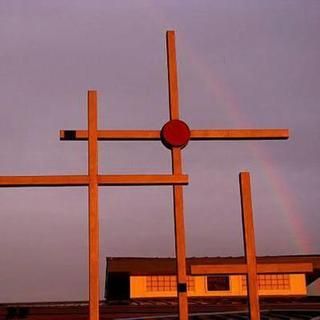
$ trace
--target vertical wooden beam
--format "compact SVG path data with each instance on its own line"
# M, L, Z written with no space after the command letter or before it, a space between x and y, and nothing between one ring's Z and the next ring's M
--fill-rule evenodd
M89 291L89 320L99 320L99 228L98 205L98 154L97 131L97 91L88 91L88 164L89 186L88 190L89 212Z
M258 294L257 271L256 257L255 240L253 214L251 194L250 179L249 172L241 172L239 176L241 199L242 214L243 236L244 241L245 253L246 262L248 270L247 277L249 302L250 318L252 320L259 320L260 318L259 298Z
M173 192L174 215L175 237L175 242L177 277L177 288L179 307L179 320L188 320L188 306L187 287L186 264L186 256L185 233L184 221L183 200L183 190L182 186L173 185ZM169 92L169 100L170 120L179 119L178 81L177 78L176 53L175 44L175 35L174 31L168 31L166 35L167 45L168 80ZM173 174L182 174L182 154L180 148L172 148L171 152L172 158L172 168Z
M173 188L174 219L175 235L175 247L177 263L177 287L179 307L179 320L188 320L188 307L187 286L186 263L186 255L185 232L184 216L183 199L183 186L174 185ZM182 171L181 160L181 150L178 148L173 148L172 153L173 170L173 174L177 174Z
M167 31L166 35L167 51L167 58L168 78L169 100L170 116L170 120L179 119L179 107L178 84L177 69L176 58L175 35L175 31Z

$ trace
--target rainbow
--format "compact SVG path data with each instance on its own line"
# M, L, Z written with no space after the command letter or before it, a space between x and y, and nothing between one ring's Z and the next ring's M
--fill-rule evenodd
M297 202L292 195L290 188L283 176L277 169L270 154L267 154L264 149L256 144L249 144L250 151L263 169L263 175L273 191L274 199L279 203L279 214L281 214L287 223L289 233L299 253L311 253L313 248L309 239L307 229L304 222ZM188 56L188 60L193 62L189 65L193 72L203 79L203 82L207 90L213 95L215 100L218 100L220 104L224 106L221 112L225 112L229 119L242 123L248 124L250 122L239 111L238 103L232 94L223 83L221 79L214 77L214 71L202 63L190 49L184 43L184 54Z

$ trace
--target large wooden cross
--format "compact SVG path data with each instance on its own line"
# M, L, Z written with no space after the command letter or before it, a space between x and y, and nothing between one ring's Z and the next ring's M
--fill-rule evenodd
M269 263L257 264L256 259L255 239L253 215L253 211L251 191L250 176L249 172L241 172L239 176L241 202L242 214L243 238L244 243L245 264L227 264L205 265L195 265L191 266L191 275L198 275L223 274L231 275L236 274L243 274L247 276L247 284L249 300L249 312L251 320L260 320L260 314L257 274L288 273L301 273L312 272L313 268L312 263Z
M182 185L188 183L188 177L178 172L173 174L163 175L98 175L98 140L99 132L97 128L97 95L96 91L88 91L88 130L86 131L86 140L88 140L88 175L70 175L26 176L0 176L0 187L43 187L74 186L88 186L89 219L89 308L90 320L99 320L99 230L98 207L98 186L157 185ZM66 139L72 139L74 131L68 131L63 133Z
M169 96L169 106L170 120L159 130L97 130L97 95L95 91L88 91L88 130L60 130L60 140L88 140L88 175L33 176L0 176L0 187L73 186L88 186L89 208L89 304L90 320L99 320L99 241L98 206L98 186L119 185L173 185L173 191L175 242L177 265L177 285L179 308L179 320L186 320L188 316L185 235L183 208L183 185L188 184L188 177L183 174L182 163L182 148L191 140L227 140L272 139L288 139L288 129L250 129L190 130L187 124L180 120L175 41L175 31L168 31L166 35ZM172 174L164 175L98 175L98 140L160 140L171 150L172 166Z

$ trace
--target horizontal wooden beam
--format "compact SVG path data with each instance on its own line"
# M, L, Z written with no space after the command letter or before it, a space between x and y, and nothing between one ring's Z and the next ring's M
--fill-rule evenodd
M270 273L304 273L313 271L313 267L312 263L257 263L257 273L261 274ZM232 275L237 274L246 274L248 270L246 264L219 264L215 265L191 265L191 274L194 275L219 274L228 274Z
M217 130L191 130L191 140L262 140L283 139L289 139L289 129L219 129Z
M38 187L59 186L84 186L88 185L89 180L87 175L57 175L55 176L0 176L0 187Z
M87 186L89 182L89 179L87 175L60 175L56 176L4 176L0 177L0 187L28 187L71 186ZM98 175L98 184L102 186L141 185L184 185L188 184L188 175Z
M257 267L257 272L260 273L304 273L311 272L313 271L313 267L312 263L276 263L272 264L258 264Z
M107 186L126 185L188 185L188 175L98 175L98 184Z
M98 140L104 140L108 141L117 140L160 140L160 130L98 130ZM60 130L60 140L88 140L88 130Z
M230 264L226 265L222 264L219 264L215 265L192 265L191 268L191 274L193 275L197 275L218 274L243 274L247 273L247 266L244 264L233 264L235 265Z
M288 129L221 129L217 130L191 130L191 140L261 140L284 139L288 139L289 135ZM108 141L119 140L137 140L135 141L144 140L160 140L160 130L98 130L98 140L104 140ZM60 130L60 140L88 140L88 130Z

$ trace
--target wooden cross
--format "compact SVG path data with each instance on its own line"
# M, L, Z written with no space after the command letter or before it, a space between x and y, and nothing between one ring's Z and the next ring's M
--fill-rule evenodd
M88 186L89 206L89 304L90 320L99 320L99 241L98 206L98 186L119 185L173 185L174 218L175 228L175 242L177 265L177 283L179 307L179 319L184 320L188 318L185 234L183 210L183 191L182 186L188 183L188 177L183 174L182 163L182 148L187 145L189 140L217 140L288 139L288 129L245 129L201 130L190 130L187 124L180 120L175 41L175 31L168 31L166 35L167 45L167 59L169 94L169 106L170 120L159 130L97 130L97 95L95 91L88 91L88 130L60 130L60 140L88 140L88 175L33 176L8 176L0 177L0 187L70 186ZM168 175L98 175L98 151L97 140L161 140L165 146L170 149L172 161L172 174Z
M183 172L182 165L182 148L186 146L189 140L244 140L267 139L288 139L288 129L250 129L190 130L187 124L180 119L176 55L175 36L174 31L167 31L166 35L167 51L168 84L169 94L169 112L170 120L163 126L161 130L98 130L97 135L98 140L160 140L171 150L172 166L172 172L173 176L181 176ZM179 308L179 319L184 320L188 319L186 260L185 231L184 222L183 199L183 189L182 184L173 184L174 223L175 227L175 244L177 264L177 285ZM63 140L88 140L88 132L84 130L60 131L60 138Z
M258 292L257 273L261 274L266 273L301 273L312 272L313 268L312 263L278 263L274 264L270 263L261 264L257 264L256 259L255 239L251 193L250 178L249 172L241 172L239 176L241 201L242 215L243 236L245 256L245 264L228 264L206 265L195 265L191 266L191 274L196 275L221 274L226 274L230 275L235 274L245 274L247 277L247 284L249 300L249 307L250 319L255 320L259 320L260 316L259 299Z
M47 176L0 176L0 187L46 187L51 186L55 187L62 186L88 186L89 220L89 306L90 320L99 320L99 232L98 209L98 186L155 185L180 185L188 183L188 176L179 173L166 175L98 175L98 149L97 110L97 95L96 91L88 91L88 129L86 132L88 143L88 175L69 175ZM71 138L70 132L65 132L67 138Z

